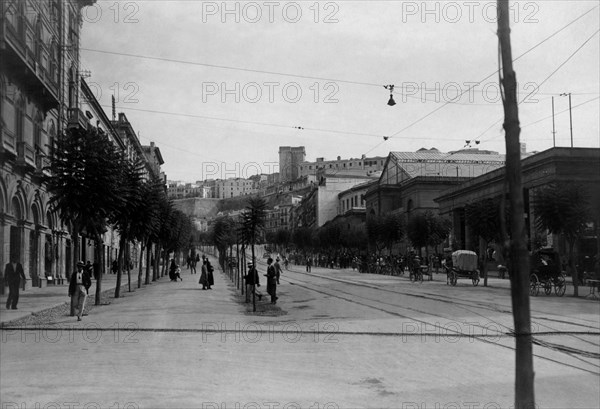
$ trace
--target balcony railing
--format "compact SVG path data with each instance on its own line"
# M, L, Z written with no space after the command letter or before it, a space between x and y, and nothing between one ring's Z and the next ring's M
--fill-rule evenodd
M85 114L81 110L77 108L68 108L68 128L77 128L86 129L88 128L89 120Z

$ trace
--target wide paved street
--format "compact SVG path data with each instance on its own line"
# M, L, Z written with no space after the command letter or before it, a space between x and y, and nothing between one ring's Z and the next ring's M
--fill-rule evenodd
M277 307L271 308L264 296L254 315L224 273L216 272L214 289L203 292L197 282L199 277L183 270L183 282L171 283L166 278L95 309L79 323L72 317L59 317L55 323L41 327L2 329L0 381L2 408L88 407L115 408L296 408L402 407L407 408L484 408L511 407L513 398L514 343L508 282L491 278L489 288L473 287L469 280L460 280L456 287L447 286L443 274L436 275L433 282L411 283L408 278L360 274L354 271L314 268L310 275L301 267L294 266L282 276ZM600 406L600 304L594 300L544 295L531 299L535 338L536 401L540 408L592 408ZM259 265L264 289L264 265Z

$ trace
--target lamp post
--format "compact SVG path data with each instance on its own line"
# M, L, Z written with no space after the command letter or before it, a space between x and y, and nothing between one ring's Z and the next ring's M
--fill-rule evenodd
M560 96L568 96L569 98L569 104L570 124L570 132L571 144L571 148L573 148L573 137L572 118L572 114L571 97L571 93L561 93Z

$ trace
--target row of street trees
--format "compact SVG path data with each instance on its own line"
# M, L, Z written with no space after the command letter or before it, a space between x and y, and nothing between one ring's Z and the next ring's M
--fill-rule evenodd
M132 161L109 138L107 134L94 128L88 130L73 128L57 138L51 151L50 176L44 177L43 181L51 195L50 206L70 230L74 243L74 259L67 261L75 264L80 253L78 236L85 235L94 240L98 249L103 249L103 235L110 225L119 232L118 272L115 298L119 297L123 269L127 267L129 288L131 292L131 278L130 265L124 260L130 260L129 243L141 243L138 287L142 286L142 254L146 250L146 285L150 280L151 249L154 245L154 270L152 274L153 281L159 277L158 261L162 252L166 254L186 248L192 234L192 224L190 218L174 208L167 198L163 182L156 176L146 179L142 160ZM95 304L100 304L101 278L106 262L100 251L96 260L100 271L96 285Z
M210 234L203 237L202 241L215 244L220 251L221 257L220 262L223 264L226 250L236 243L247 242L261 242L270 244L279 249L285 249L292 246L301 252L322 251L331 251L347 249L357 253L363 253L369 250L379 255L386 251L391 254L395 246L405 239L420 252L422 248L428 249L437 249L448 237L451 227L449 220L429 212L415 214L407 221L400 215L369 216L365 225L354 229L347 229L337 223L328 223L317 229L303 227L290 231L285 229L264 233L266 210L264 200L257 198L250 198L246 209L238 220L226 216L219 219L214 223ZM243 234L250 234L248 238L242 237Z

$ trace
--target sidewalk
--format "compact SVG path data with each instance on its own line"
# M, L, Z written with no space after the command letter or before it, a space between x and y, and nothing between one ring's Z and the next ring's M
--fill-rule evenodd
M68 284L65 279L65 283L61 285L49 285L41 288L33 287L29 287L25 290L20 290L17 310L6 310L6 302L8 295L8 287L5 288L5 293L0 296L0 324L2 324L53 308L70 302L68 295ZM116 286L117 274L105 274L102 278L101 287L102 291L113 290ZM96 280L92 280L92 285L89 290L89 294L87 303L94 302L94 296L96 289ZM132 287L137 287L137 270L136 275L132 274ZM127 284L127 275L123 273L121 285Z

